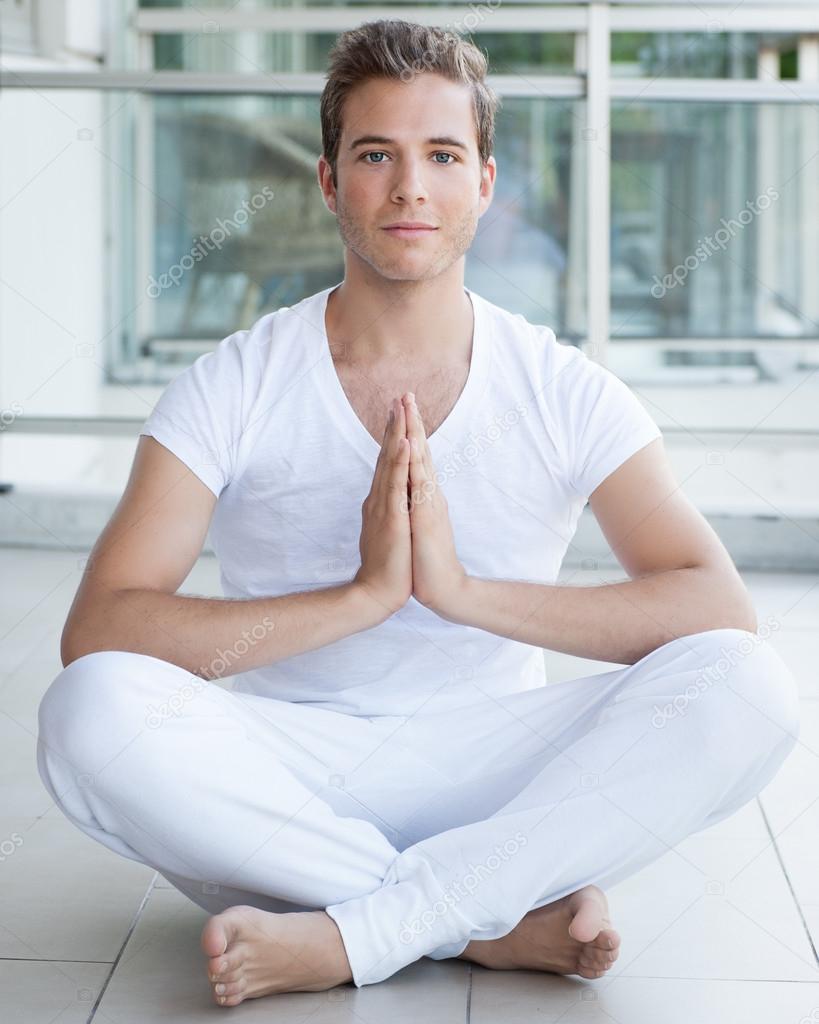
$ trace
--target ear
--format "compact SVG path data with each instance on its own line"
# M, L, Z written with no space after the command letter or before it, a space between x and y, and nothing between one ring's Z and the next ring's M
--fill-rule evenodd
M496 162L494 157L490 155L486 164L482 166L480 188L479 195L480 199L479 208L479 217L483 215L489 207L492 201L494 192L494 186L497 170Z
M332 171L329 163L323 153L319 158L317 165L317 174L319 186L321 189L325 204L332 214L336 214L336 189L332 177Z

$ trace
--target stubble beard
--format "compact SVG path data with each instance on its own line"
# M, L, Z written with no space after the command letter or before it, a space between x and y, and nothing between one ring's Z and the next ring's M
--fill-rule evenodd
M438 244L426 267L409 272L402 267L402 262L398 254L391 260L386 251L386 244L379 245L374 236L347 209L341 197L337 195L336 214L339 233L345 246L382 276L391 280L422 281L435 279L466 253L471 245L478 226L478 208L477 203L448 231L444 225L437 229ZM374 232L383 232L382 228L376 228Z

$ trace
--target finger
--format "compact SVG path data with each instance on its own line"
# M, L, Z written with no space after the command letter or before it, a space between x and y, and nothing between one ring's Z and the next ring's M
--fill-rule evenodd
M422 459L427 476L434 484L434 466L433 466L431 450L427 439L425 439L422 450Z
M413 400L407 398L405 407L409 423L414 434L418 437L420 442L425 442L426 438L423 423L416 403L413 395Z
M389 447L391 437L393 436L393 431L395 415L395 408L393 403L388 410L387 420L381 445L376 462L371 489L371 493L375 494L379 489L379 483Z
M409 401L406 407L410 425L409 436L417 442L420 455L420 464L426 481L433 481L434 471L431 452L417 404ZM411 478L413 464L411 451ZM428 482L427 488L431 487Z
M402 407L397 414L395 425L397 438L397 450L393 459L390 474L388 501L392 510L404 515L409 512L409 504L407 498L407 490L409 475L410 444L405 435L406 429L406 421Z
M410 436L409 471L412 500L414 504L421 501L425 495L425 486L427 478L422 455L417 435Z
M393 399L390 406L386 430L379 457L379 491L390 489L392 482L394 462L401 449L401 439L406 431L406 423L401 402Z

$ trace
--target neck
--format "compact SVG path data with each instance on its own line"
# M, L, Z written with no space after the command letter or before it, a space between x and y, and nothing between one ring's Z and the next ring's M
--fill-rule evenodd
M470 363L473 326L473 306L464 290L462 258L435 279L421 281L393 281L378 275L371 267L355 258L347 261L344 282L329 295L326 316L326 331L335 345L344 345L344 361L356 365L422 366Z

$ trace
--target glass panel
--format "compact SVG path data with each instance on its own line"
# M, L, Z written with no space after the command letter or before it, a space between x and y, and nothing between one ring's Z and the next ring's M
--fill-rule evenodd
M316 179L316 162L321 150L318 97L257 97L166 96L153 98L154 168L157 198L148 214L154 229L153 257L146 286L151 302L139 346L161 362L163 350L180 357L181 347L164 344L173 339L220 338L238 329L249 327L263 312L290 304L343 278L342 248L333 215L325 208Z
M585 145L579 143L585 101L546 99L507 98L497 119L495 155L498 168L493 203L481 219L475 241L467 256L466 284L496 304L523 315L532 322L551 326L560 338L578 342L586 331Z
M193 359L203 349L196 339L218 339L255 321L263 313L289 304L343 279L343 252L334 217L326 210L317 184L315 167L320 148L318 97L165 97L153 98L154 180L140 197L146 215L138 218L138 232L154 232L151 267L137 277L140 292L151 300L142 304L137 350L159 367ZM583 331L583 224L569 228L569 201L572 188L582 197L582 147L572 147L573 131L579 131L572 101L514 99L506 102L496 130L496 158L500 167L494 203L481 221L474 245L467 258L467 285L490 299L564 333ZM572 293L565 286L570 261L574 272Z
M612 337L819 338L819 292L815 270L819 262L819 184L815 156L819 143L819 111L815 106L656 102L616 102L612 118Z
M778 48L784 56L794 49L795 37L791 35L767 33L763 36L755 33L672 33L613 33L611 39L612 76L618 77L732 78L737 79L758 77L758 55L761 46ZM794 77L793 63L787 60L782 63L781 77Z

